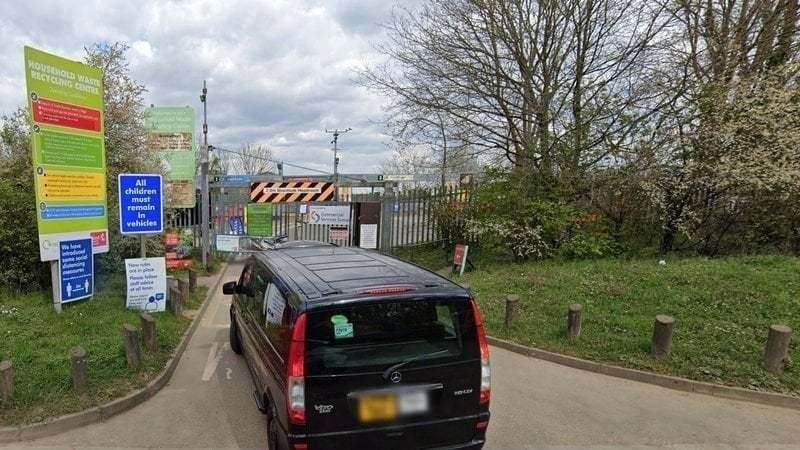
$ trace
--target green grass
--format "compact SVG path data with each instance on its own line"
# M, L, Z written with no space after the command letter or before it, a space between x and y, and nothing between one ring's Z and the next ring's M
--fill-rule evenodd
M494 336L561 353L622 366L716 383L800 396L800 346L797 335L800 330L800 258L777 256L746 256L720 259L692 258L668 259L664 266L658 264L658 259L613 259L589 261L549 261L520 264L503 263L482 265L479 271L467 274L459 281L469 283L478 297L489 333ZM790 352L791 361L783 375L773 375L763 370L760 364L769 324L784 323L795 330L794 344ZM670 314L677 320L672 353L663 361L652 360L648 354L655 314ZM583 304L583 327L580 340L570 344L565 335L567 307L572 303ZM519 294L522 306L521 318L507 331L503 325L505 297L509 294Z
M162 370L190 322L188 318L172 316L169 312L152 314L156 321L158 352L152 355L142 348L143 364L138 371L128 370L121 340L122 324L129 323L139 327L139 312L125 310L125 280L117 278L106 282L93 298L65 306L62 314L55 313L50 292L40 292L17 295L0 291L0 360L11 359L14 367L15 392L11 403L0 404L0 425L38 422L47 418L78 411L110 401L146 384ZM88 351L89 381L87 391L79 396L72 390L68 349L80 345ZM199 285L189 305L199 306L208 289Z
M443 249L441 245L433 244L425 244L427 245L400 247L393 249L393 255L434 271L447 267L452 265L452 250Z

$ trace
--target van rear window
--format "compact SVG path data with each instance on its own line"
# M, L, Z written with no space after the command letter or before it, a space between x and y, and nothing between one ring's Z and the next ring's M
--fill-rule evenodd
M310 312L307 333L306 363L311 375L336 374L369 370L383 370L394 364L409 360L408 367L423 364L439 363L478 358L478 352L474 322L469 302L462 299L446 299L416 300L382 300L368 303L360 302L331 309Z

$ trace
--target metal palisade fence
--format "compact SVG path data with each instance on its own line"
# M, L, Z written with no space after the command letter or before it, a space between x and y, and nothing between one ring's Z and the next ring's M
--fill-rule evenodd
M380 204L379 235L379 250L388 251L394 248L420 245L446 241L451 242L462 239L451 230L463 229L465 214L472 197L470 190L451 186L444 188L414 188L395 193L352 194L348 192L340 197L340 201L317 203L272 203L271 221L272 235L287 235L289 240L310 240L334 243L341 246L357 246L356 235L357 221L355 204L365 202ZM217 234L247 234L246 212L249 199L249 186L219 188L211 190L210 215L212 233ZM350 220L345 234L340 229L331 234L331 225L316 225L308 220L308 208L313 205L340 206L350 206ZM191 229L197 237L200 223L200 207L172 209L166 212L167 228L180 229Z

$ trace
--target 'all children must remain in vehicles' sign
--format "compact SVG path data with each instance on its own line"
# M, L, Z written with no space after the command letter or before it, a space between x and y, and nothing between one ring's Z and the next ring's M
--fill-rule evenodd
M24 52L28 104L33 123L31 135L37 217L41 261L51 261L59 259L59 241L90 238L92 242L92 253L108 252L108 236L106 186L106 162L104 142L103 95L102 73L99 69L37 50L26 46Z
M163 211L162 180L159 174L120 174L118 178L120 217L120 231L124 234L134 234L159 233L163 232Z

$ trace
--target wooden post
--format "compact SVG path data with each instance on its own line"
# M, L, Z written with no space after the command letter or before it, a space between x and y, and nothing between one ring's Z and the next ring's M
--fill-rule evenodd
M182 304L180 296L180 290L175 286L173 285L168 287L168 303L170 310L174 315L179 316L182 314Z
M188 282L184 280L179 278L177 279L180 295L182 305L187 305L189 301L189 286Z
M673 317L665 315L657 315L655 320L653 334L651 344L651 356L657 359L661 359L667 356L670 352L675 323L675 319Z
M133 325L128 324L124 324L122 333L123 343L125 349L128 366L130 369L134 370L139 367L141 361L138 331Z
M580 335L581 330L582 310L582 304L571 304L568 309L568 316L567 333L569 340L574 341L578 339Z
M768 337L764 354L764 366L768 371L779 374L783 372L785 363L788 358L789 345L791 340L792 330L790 327L783 325L772 325L769 329Z
M13 366L11 360L7 360L0 362L0 400L7 402L11 400L13 396Z
M153 352L157 351L156 329L155 322L151 315L147 313L140 313L140 319L144 343L148 351Z
M71 369L73 385L73 389L77 392L82 392L85 390L88 377L87 372L88 368L87 359L87 353L85 349L79 346L71 348L70 352L71 362Z
M505 327L506 329L510 328L513 323L517 318L519 314L519 296L515 295L508 295L506 299L505 318Z
M189 288L190 292L195 292L197 283L197 273L194 269L190 269L188 270L188 274Z

